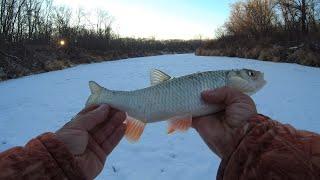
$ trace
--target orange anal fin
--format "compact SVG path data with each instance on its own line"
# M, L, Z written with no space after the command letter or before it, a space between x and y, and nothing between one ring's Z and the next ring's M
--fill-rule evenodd
M139 120L133 118L129 116L127 116L126 123L127 126L125 134L126 139L131 142L137 142L140 138L143 132L145 127L145 123Z
M183 116L179 116L171 118L172 119L168 121L169 125L168 124L168 129L167 133L170 134L176 131L186 131L191 127L192 123L192 116L190 115L187 115Z

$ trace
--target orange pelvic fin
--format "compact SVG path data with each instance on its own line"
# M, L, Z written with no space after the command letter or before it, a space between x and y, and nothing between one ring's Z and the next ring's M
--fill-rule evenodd
M168 122L168 129L167 133L170 134L176 131L186 131L191 127L192 123L192 116L190 115L186 115L184 116L178 116L171 118Z
M137 142L140 138L143 132L145 127L145 123L139 120L133 118L129 116L127 116L126 122L127 126L125 134L126 139L131 142Z

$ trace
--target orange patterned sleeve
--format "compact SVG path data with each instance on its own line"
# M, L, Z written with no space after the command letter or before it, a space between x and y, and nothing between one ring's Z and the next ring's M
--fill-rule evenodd
M289 125L285 125L261 115L251 118L245 126L238 130L238 134L236 135L239 139L238 144L232 153L227 157L223 159L218 170L217 179L229 180L238 179L262 179L294 179L299 180L306 179L311 180L320 179L320 135L312 132L297 130L293 127Z
M84 179L84 177L73 156L68 150L63 143L57 140L54 133L46 133L30 141L23 147L15 147L4 152L0 153L0 179L16 180L23 179L29 180L39 179L43 180L50 179Z

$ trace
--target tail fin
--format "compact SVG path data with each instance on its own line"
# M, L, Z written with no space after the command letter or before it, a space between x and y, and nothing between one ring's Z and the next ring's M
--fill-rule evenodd
M100 93L103 88L103 87L99 85L99 84L94 81L89 81L89 86L91 93L92 94L96 94Z
M88 98L85 105L86 107L92 104L99 104L99 97L101 93L104 88L95 82L93 81L89 81L89 86L91 93L91 94Z

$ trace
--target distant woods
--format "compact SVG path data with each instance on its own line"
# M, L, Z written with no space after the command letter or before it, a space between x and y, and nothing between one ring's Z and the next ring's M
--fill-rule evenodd
M312 34L319 33L320 24L320 0L247 0L234 3L231 7L231 12L229 20L224 25L224 32L220 32L220 36L229 35L243 35L257 38L261 36L273 35L279 33L291 39L295 39Z
M216 40L211 41L196 51L197 55L210 55L233 56L264 60L278 61L282 61L314 66L320 66L320 0L240 0L231 5L231 10L229 18L226 23L215 32L217 36Z
M202 40L155 40L155 38L131 38L121 37L113 31L112 26L114 19L106 10L98 9L90 11L80 8L75 10L64 6L53 6L53 0L0 0L0 80L10 79L31 74L67 68L79 64L146 56L174 53L187 53L194 52L201 44Z
M88 12L81 8L74 10L64 6L53 6L53 0L0 0L0 45L9 44L29 43L32 44L57 44L60 39L65 40L67 46L84 48L88 50L100 50L104 51L111 50L162 50L169 47L173 51L176 49L195 49L198 44L190 41L166 41L160 42L153 39L144 39L120 38L112 29L112 23L114 19L104 10L98 9Z

